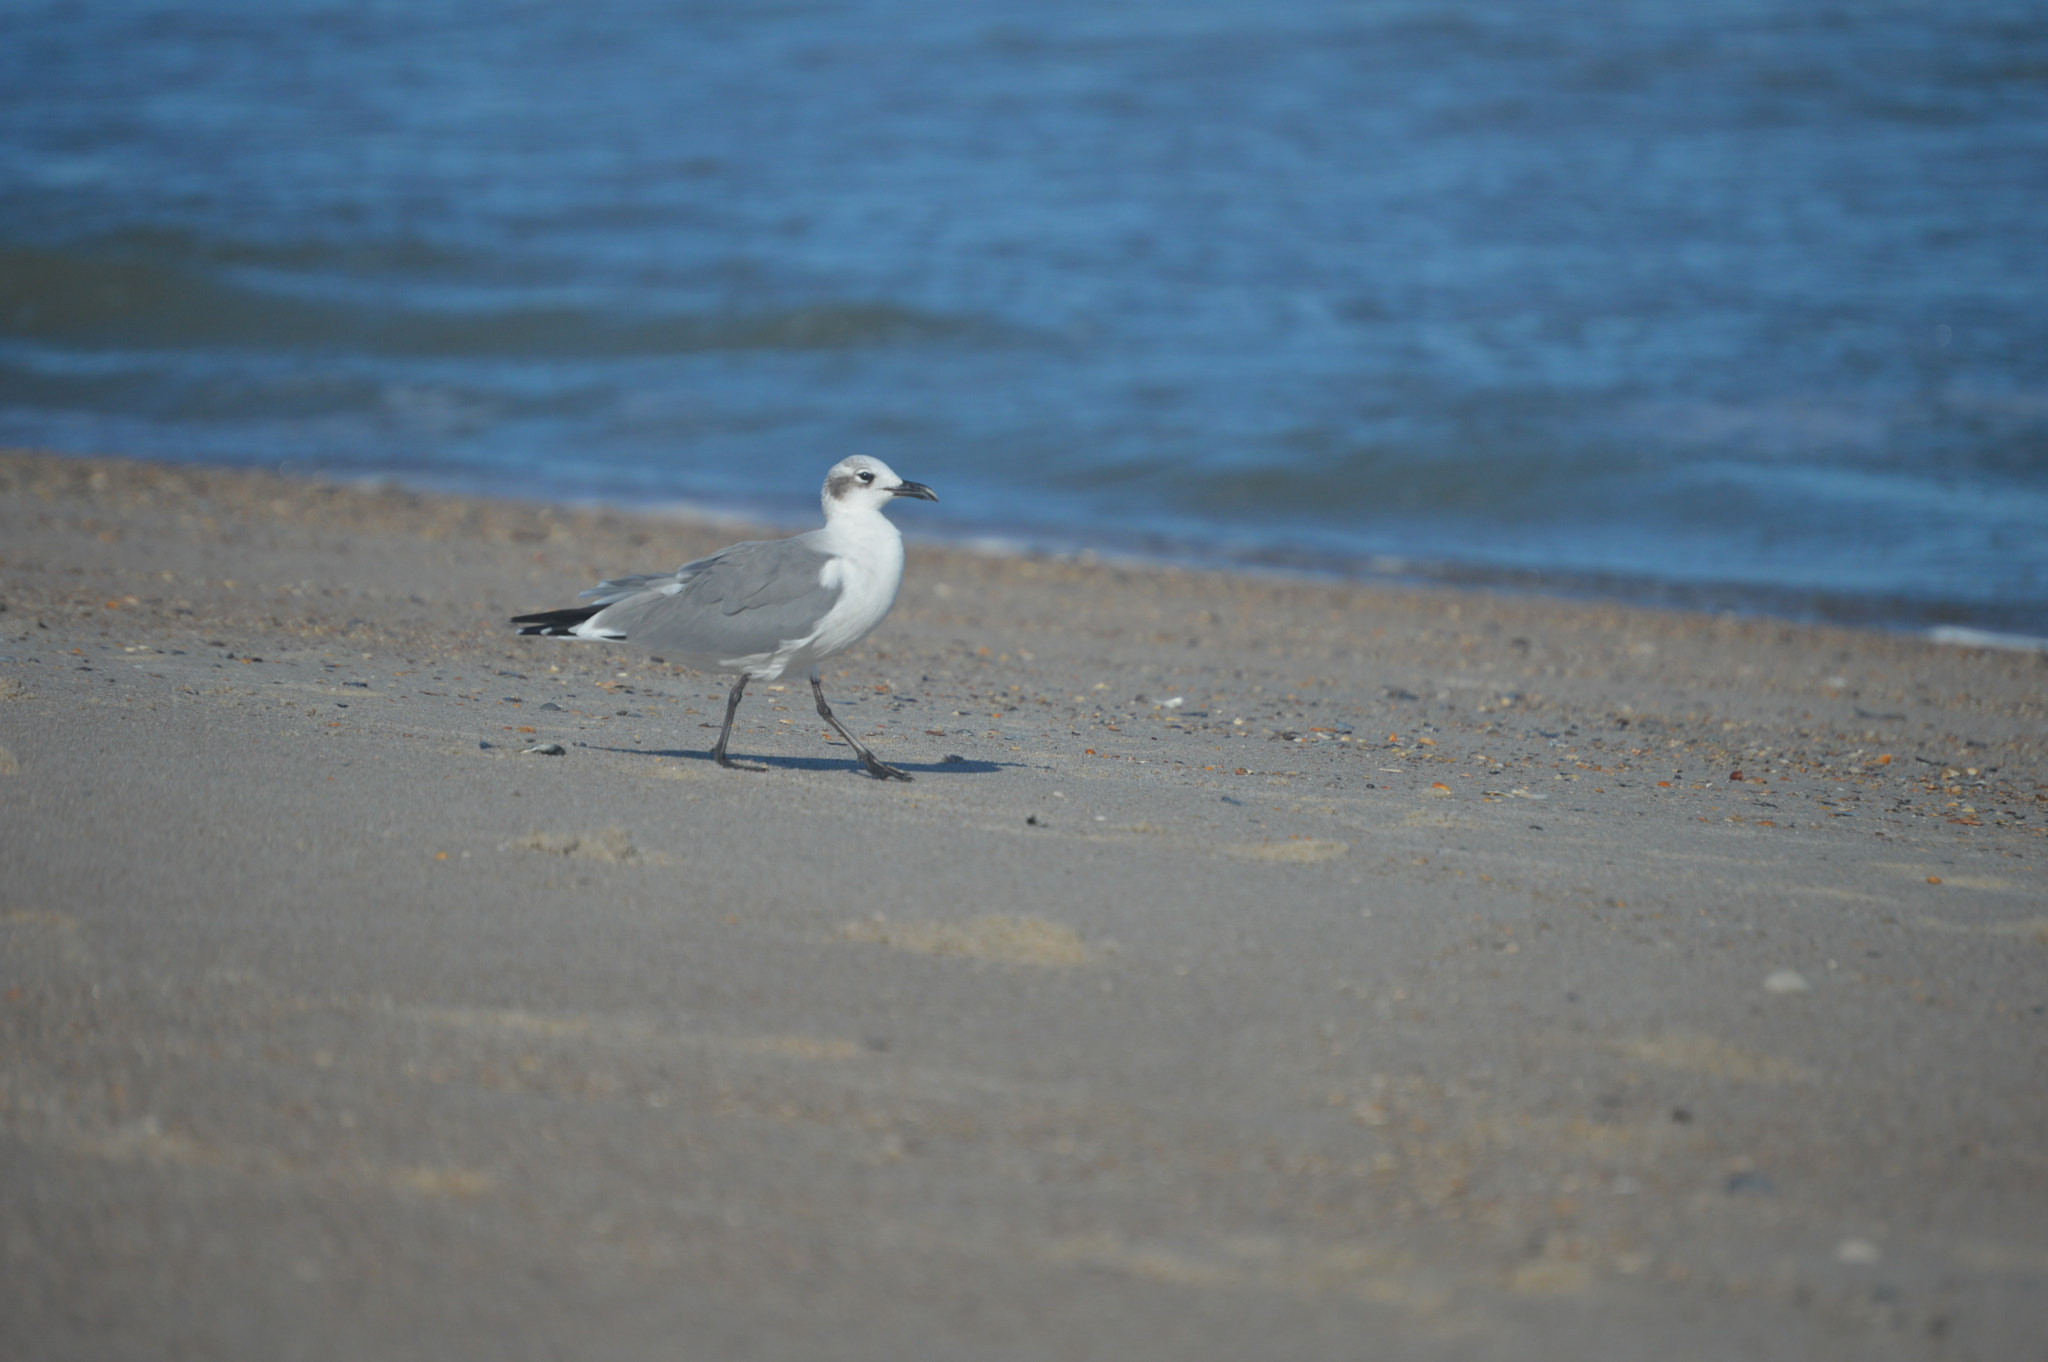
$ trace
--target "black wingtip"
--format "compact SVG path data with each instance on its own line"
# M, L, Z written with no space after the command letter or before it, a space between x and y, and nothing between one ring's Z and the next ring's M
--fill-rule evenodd
M508 622L517 627L520 636L567 636L575 628L602 610L603 605L567 608L514 617Z

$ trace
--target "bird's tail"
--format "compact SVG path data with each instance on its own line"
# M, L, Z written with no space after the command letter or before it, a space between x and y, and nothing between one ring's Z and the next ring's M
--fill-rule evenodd
M539 636L562 637L572 636L575 628L607 607L600 604L566 608L515 617L510 621L522 636Z

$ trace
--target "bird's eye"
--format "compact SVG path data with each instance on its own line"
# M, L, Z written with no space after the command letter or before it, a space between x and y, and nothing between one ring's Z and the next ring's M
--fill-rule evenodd
M875 476L872 471L864 470L857 474L858 480L864 484L869 484L873 482Z

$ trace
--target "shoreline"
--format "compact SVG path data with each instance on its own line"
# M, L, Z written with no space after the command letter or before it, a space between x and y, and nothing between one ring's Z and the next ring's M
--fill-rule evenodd
M1088 540L1060 533L960 528L933 530L929 514L904 527L907 544L995 557L1042 558L1152 570L1208 572L1389 589L1472 591L1540 599L1869 630L1961 645L2048 652L2048 615L2010 603L1937 599L1721 580L1666 579L1589 569L1543 569L1390 553L1242 548L1202 552L1190 538L1151 532ZM388 489L428 497L563 509L692 527L723 526L736 533L794 534L807 526L808 505L786 525L772 516L685 500L651 499L643 503L498 495L463 486L459 480L412 483L379 474L350 476L314 468L142 460L163 468L255 475L376 495ZM121 457L15 450L42 458L126 461Z
M0 1245L0 1353L156 1357L174 1342L226 1356L464 1357L728 1355L1217 1358L1338 1355L1368 1333L1402 1358L2015 1356L2040 1338L2048 1292L2048 657L1866 630L1504 594L978 553L914 542L896 612L826 673L833 708L913 784L870 781L814 718L802 684L750 688L732 748L765 772L722 772L706 760L727 685L619 647L514 638L504 622L617 573L671 566L738 538L735 526L296 480L244 471L0 452Z

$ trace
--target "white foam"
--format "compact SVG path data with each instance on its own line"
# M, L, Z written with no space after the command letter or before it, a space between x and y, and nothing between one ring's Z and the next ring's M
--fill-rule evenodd
M2030 652L2048 652L2048 638L1989 631L1959 626L1938 626L1929 630L1928 636L1933 642L1960 646Z

